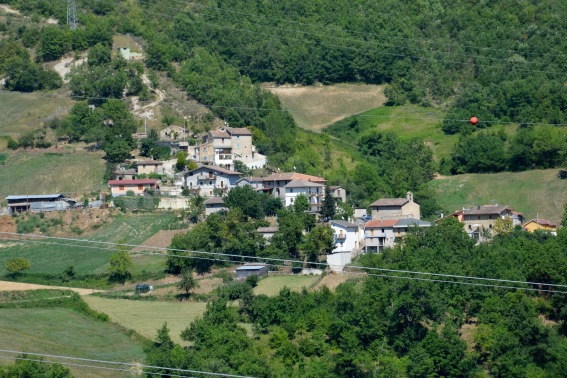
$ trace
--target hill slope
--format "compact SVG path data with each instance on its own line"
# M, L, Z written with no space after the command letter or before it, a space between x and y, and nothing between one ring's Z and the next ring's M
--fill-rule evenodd
M323 128L348 116L381 106L386 100L383 91L383 86L358 84L340 84L325 86L273 86L266 84L262 87L278 96L283 105L292 115L298 126L305 129L318 132Z
M478 204L489 204L495 202L508 205L524 214L528 220L537 216L557 222L560 221L565 203L567 203L567 182L558 178L558 169L549 170L537 170L514 173L509 172L494 174L469 174L440 178L428 183L438 194L438 201L443 208L449 211L453 211L461 208Z

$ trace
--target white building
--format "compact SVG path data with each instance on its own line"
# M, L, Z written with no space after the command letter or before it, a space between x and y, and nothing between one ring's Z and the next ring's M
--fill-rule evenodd
M224 194L234 187L235 187L239 178L242 173L215 166L207 166L203 165L186 173L184 177L184 187L188 189L193 194L198 194L202 196L211 197Z
M318 212L323 202L324 192L325 186L315 182L299 180L293 180L283 187L284 192L283 197L285 207L293 205L299 195L305 195L309 200L311 211Z
M331 270L336 271L342 271L345 265L351 263L353 259L360 253L361 249L364 245L364 234L362 229L357 224L341 220L331 220L330 224L334 234L335 246L332 253L326 257Z

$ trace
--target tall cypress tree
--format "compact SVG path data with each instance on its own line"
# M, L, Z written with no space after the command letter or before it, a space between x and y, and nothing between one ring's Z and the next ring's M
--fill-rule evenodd
M333 219L335 215L335 199L332 195L331 188L327 185L325 188L325 194L324 198L320 212L322 218L325 219Z

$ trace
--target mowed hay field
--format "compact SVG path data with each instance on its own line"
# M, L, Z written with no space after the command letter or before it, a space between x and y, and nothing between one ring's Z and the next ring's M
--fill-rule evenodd
M187 342L182 341L180 337L180 333L189 326L192 321L203 314L206 309L206 303L202 302L160 302L133 300L117 299L111 299L94 296L86 296L82 298L95 310L107 314L113 322L115 322L126 328L131 329L148 338L154 340L157 334L157 330L166 322L170 332L170 336L173 341L182 345L187 345Z
M0 91L0 136L10 136L16 139L23 133L41 128L46 117L67 113L73 105L74 101L58 92L52 94L44 92L27 93Z
M384 87L377 85L353 84L340 84L325 86L275 86L271 84L264 84L263 88L275 94L281 100L283 107L291 113L300 128L318 132L323 128L343 118L381 106L385 103L386 99L383 92Z
M254 290L254 294L258 295L262 294L270 296L277 296L284 287L288 287L290 290L298 292L302 290L302 288L310 289L314 285L321 279L321 276L315 275L287 275L285 276L272 276L266 277L260 280Z
M55 152L19 151L15 152L8 152L6 161L0 168L0 197L11 195L40 194L62 193L67 196L80 195L94 191L100 191L103 185L102 180L105 168L102 153L98 152L73 151Z
M28 259L31 265L30 273L41 273L58 274L63 272L65 268L72 265L77 274L100 273L106 272L110 256L118 248L101 244L81 243L81 241L65 242L44 240L40 242L27 239L19 241L0 241L0 276L7 273L4 266L6 260L15 257L22 257ZM139 244L157 232L175 216L171 214L156 214L121 215L84 238L86 240L94 240L104 242ZM133 256L134 266L133 271L163 270L165 256Z
M0 342L2 349L78 357L83 358L135 363L144 361L145 355L139 342L123 333L111 324L96 320L73 310L64 308L30 308L8 309L0 309ZM129 374L117 375L116 371L89 368L69 367L75 377L105 377L130 376ZM14 362L1 358L0 363L4 364Z
M467 174L440 178L428 183L438 194L438 202L446 210L451 212L465 207L495 203L511 206L514 210L524 213L527 221L537 216L556 222L560 222L564 206L567 201L567 180L558 179L559 170L555 169L548 170L536 170L513 173L508 172L493 174Z

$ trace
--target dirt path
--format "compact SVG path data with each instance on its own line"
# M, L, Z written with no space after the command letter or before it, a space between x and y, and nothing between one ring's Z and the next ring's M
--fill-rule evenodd
M81 295L86 295L98 292L103 292L104 290L89 289L81 288L76 288L53 286L41 285L24 283L16 282L4 281L0 281L0 291L22 291L44 289L52 289L71 290Z
M75 62L73 57L62 58L57 62L53 68L62 78L65 83L69 81L65 77L70 71L72 67L80 65L87 61L87 56L83 56Z
M157 100L150 103L141 107L140 107L136 101L134 104L134 114L140 117L153 119L154 113L154 108L162 102L166 97L164 92L156 88L152 88L151 82L145 73L141 77L143 82L148 86L148 88L158 96Z
M0 5L0 9L1 9L6 13L18 14L19 16L21 13L19 11L14 9L7 5L1 4Z

